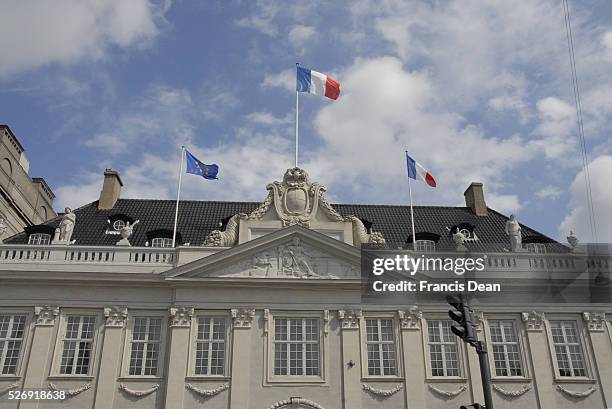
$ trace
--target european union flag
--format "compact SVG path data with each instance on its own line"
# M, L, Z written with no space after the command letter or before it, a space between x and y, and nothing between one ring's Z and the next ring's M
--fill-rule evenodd
M206 179L218 179L217 174L219 169L217 165L215 164L208 165L203 163L199 160L192 154L189 151L185 150L186 156L186 173L190 173L192 174L199 175Z

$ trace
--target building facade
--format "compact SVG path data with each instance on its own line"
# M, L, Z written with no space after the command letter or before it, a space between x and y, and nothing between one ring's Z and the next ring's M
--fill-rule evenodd
M390 251L415 256L426 254L453 259L468 254L486 259L481 277L510 281L508 290L477 306L477 334L488 346L495 408L604 408L612 406L612 308L609 277L612 260L607 251L582 252L572 236L567 247L485 206L482 184L473 184L465 191L466 207L415 207L416 240L413 244L407 206L333 205L326 200L323 185L310 181L305 170L289 168L282 181L271 183L263 203L181 201L176 248L172 248L173 201L120 199L122 181L117 173L107 169L100 199L41 225L35 232L17 234L0 246L0 408L105 408L368 409L448 409L484 400L477 355L451 332L444 298L367 301L362 288L363 247L374 254ZM51 399L15 401L10 392L35 389L63 393L61 401ZM553 277L563 279L552 295L538 292L538 284ZM28 244L33 233L49 245ZM587 293L575 298L572 282ZM512 227L520 226L519 246Z
M40 224L56 216L53 205L54 194L43 178L32 178L28 175L29 169L29 162L25 154L24 149L15 135L7 125L0 124L0 234L0 240L10 237L22 231L26 228Z

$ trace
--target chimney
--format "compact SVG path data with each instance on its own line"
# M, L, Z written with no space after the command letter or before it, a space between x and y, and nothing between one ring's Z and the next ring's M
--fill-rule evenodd
M484 197L483 184L479 182L472 182L471 184L464 193L465 201L467 207L469 207L476 216L487 216L488 212Z
M118 172L114 170L110 169L106 169L104 173L104 181L102 189L99 200L98 207L99 210L105 210L112 209L115 205L120 196L121 188L123 184Z

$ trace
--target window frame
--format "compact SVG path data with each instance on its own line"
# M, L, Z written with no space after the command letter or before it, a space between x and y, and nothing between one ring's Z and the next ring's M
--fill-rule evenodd
M382 312L373 312L363 311L360 320L360 340L362 379L365 380L403 380L403 365L401 329L396 311ZM375 318L376 320L387 319L392 320L394 334L396 370L395 375L369 375L367 343L367 333L366 320Z
M189 341L190 340L188 365L186 379L221 379L219 380L231 379L232 344L233 343L232 330L233 328L231 314L229 310L196 310L191 320ZM216 374L196 374L195 369L196 364L197 348L198 324L199 318L224 318L226 323L225 330L225 347L224 370L224 374L220 375Z
M167 341L168 318L165 310L154 311L148 310L137 310L133 311L128 309L128 315L125 328L124 350L120 374L121 378L133 380L134 379L160 379L164 377L165 373L165 353L168 346ZM135 324L135 318L161 318L161 324L160 339L159 343L160 347L158 359L158 373L155 375L133 375L129 374L131 355L131 349L133 336L133 332Z
M101 332L105 322L103 315L103 311L91 309L60 309L60 313L58 317L59 323L55 335L55 343L50 372L49 379L93 379L98 370L100 355L101 344L100 340ZM91 353L91 359L87 374L62 374L60 370L63 353L63 343L67 322L67 317L75 315L80 316L95 316Z
M489 363L491 370L491 379L494 380L506 381L513 380L530 380L530 369L528 363L528 358L529 352L527 349L526 331L524 330L524 326L520 318L520 316L512 314L494 314L485 317L481 324L484 331L484 338L489 352L488 355ZM505 376L497 375L495 365L492 337L490 327L492 321L511 321L516 332L517 344L519 349L521 368L523 374L521 376L511 375Z
M426 239L417 239L415 242L415 248L417 252L422 252L429 253L436 252L436 242L432 240ZM419 249L419 244L422 244L427 248L423 249ZM432 249L427 249L428 246L432 246Z
M579 315L565 314L555 314L546 318L545 323L545 327L549 349L549 355L552 363L554 380L557 382L580 381L594 381L593 376L592 356L587 343L588 338L587 334L587 330L582 319ZM585 369L585 376L561 376L560 372L554 343L552 335L552 327L551 322L562 321L572 321L576 326L576 333L581 345Z
M328 386L329 361L328 322L325 311L299 311L277 310L275 311L268 311L268 315L265 319L264 329L266 337L266 351L264 359L265 370L266 376L264 385L277 385L282 384L295 386L298 385L313 385ZM274 353L275 319L285 319L304 319L317 318L319 322L319 375L275 375L274 372L275 357Z
M18 315L25 315L26 317L24 325L24 331L23 335L15 372L14 374L2 374L2 367L0 367L0 380L9 380L20 379L24 374L25 369L27 366L27 360L30 350L31 337L30 336L33 323L33 312L25 309L0 309L0 315L7 315L11 316Z
M466 368L466 363L467 357L464 342L460 342L459 338L455 336L455 340L457 345L458 371L458 376L433 376L431 363L431 359L429 345L429 321L446 321L453 322L448 316L440 313L436 314L429 314L423 318L421 334L422 333L423 354L425 363L425 379L432 382L443 381L456 381L460 382L468 380Z
M51 234L38 232L36 233L30 233L28 236L28 245L42 246L46 246L51 244L52 238ZM31 243L31 239L35 237L39 239L38 241L42 241L40 240L43 236L47 236L45 237L48 238L48 243Z
M172 240L171 238L161 237L154 237L156 238L152 238L150 247L153 248L172 248ZM163 244L162 246L155 246L154 244L156 240L161 240ZM170 245L165 245L168 244Z
M524 247L527 252L533 254L547 254L547 250L546 245L545 243L525 243ZM532 252L530 249L531 247L533 250Z

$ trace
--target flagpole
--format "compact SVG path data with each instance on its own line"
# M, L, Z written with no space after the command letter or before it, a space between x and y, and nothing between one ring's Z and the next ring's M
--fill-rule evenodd
M410 175L408 178L409 193L410 203L410 210L411 222L412 234L413 250L416 251L416 239L415 228L413 210L413 204ZM406 152L406 156L408 154L407 150Z
M298 167L298 154L299 122L299 92L296 86L296 98L295 119L295 167ZM299 63L296 63L296 71L298 66L299 68Z
M180 194L183 169L183 165L185 156L185 148L182 144L181 149L181 157L179 171L178 185L177 192L177 196L175 212L174 226L173 230L172 247L175 248L176 238L177 226L179 207Z

